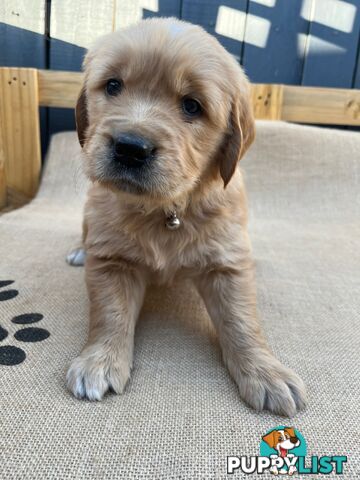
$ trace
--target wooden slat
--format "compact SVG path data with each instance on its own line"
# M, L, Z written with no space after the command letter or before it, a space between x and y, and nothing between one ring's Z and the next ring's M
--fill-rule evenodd
M344 125L360 125L360 90L306 87L270 84L253 84L253 99L256 118L269 119L269 120L280 119L302 123L310 123ZM74 108L81 85L83 74L76 72L63 72L39 71L39 97L40 105L48 105L59 107Z
M44 36L45 24L45 0L1 0L0 5L0 36L1 40L0 57L0 65L5 66L21 65L23 67L45 68L45 40Z
M0 68L0 126L7 187L24 198L32 198L37 190L39 179L41 164L39 121L37 69L8 68Z
M6 176L5 175L5 157L3 145L2 132L2 131L0 127L0 209L1 209L6 206L7 202Z
M168 17L172 16L179 17L181 9L181 0L115 0L114 9L114 28L115 30L126 27L137 22L143 18L147 18L157 16Z
M12 209L20 207L24 205L30 201L32 197L27 196L29 195L24 195L23 193L16 189L7 186L7 206Z
M61 68L61 65L72 65L74 61L72 50L68 47L75 46L83 48L87 48L100 36L112 32L113 28L114 0L78 0L75 2L72 0L51 0L51 9L50 34L51 39L60 41L59 48L55 44L51 49L50 56L51 54L50 62L56 63L56 68ZM81 65L75 64L77 68Z
M38 80L39 78L39 105L44 106L70 108L74 108L82 83L83 74L79 72L69 72L46 70L39 70Z
M283 90L283 85L259 84L254 84L252 87L252 100L254 111L255 118L259 119L274 120L280 120L282 112Z
M284 86L283 93L283 104L281 117L283 120L301 123L321 124L344 125L360 126L360 90L320 88L312 87L300 87Z
M45 27L46 7L50 2L46 0L0 0L0 65L9 67L16 66L25 68L46 68L46 46L47 40L45 34ZM45 152L47 141L47 117L45 109L40 110L42 147Z
M50 34L49 49L49 70L72 71L80 71L84 56L88 47L99 37L104 34L112 32L114 20L113 17L116 0L51 0ZM54 109L50 108L48 117L49 133L51 135L59 131L75 129L75 121L73 112L66 110Z

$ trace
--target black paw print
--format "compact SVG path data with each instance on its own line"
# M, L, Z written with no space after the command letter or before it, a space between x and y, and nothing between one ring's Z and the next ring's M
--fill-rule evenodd
M24 350L15 346L9 345L4 346L0 346L0 365L16 365L22 363L26 357ZM45 329L33 327L19 329L14 335L15 339L21 342L38 342L44 340L50 336L50 333ZM22 325L32 324L40 321L43 317L43 315L39 313L25 313L12 318L12 323ZM0 301L10 300L18 295L18 291L14 289L9 289L0 291ZM0 342L8 337L8 331L0 325ZM0 281L0 288L5 287L15 282L12 280Z

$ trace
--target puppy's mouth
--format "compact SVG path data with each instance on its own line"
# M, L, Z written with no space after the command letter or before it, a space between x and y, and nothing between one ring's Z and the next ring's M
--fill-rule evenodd
M180 182L174 181L172 170L166 167L170 162L169 158L175 156L174 152L168 150L161 145L154 145L142 137L123 135L121 144L117 146L112 138L107 138L100 148L88 149L89 160L87 172L91 180L96 182L113 191L133 194L139 196L144 196L161 201L166 199L172 198L178 194Z
M156 156L157 150L153 143L147 138L136 133L126 132L122 132L114 138L111 138L107 148L107 158L104 166L103 172L107 178L107 180L112 182L114 186L122 190L130 191L137 194L142 194L147 192L151 186L151 179L156 161Z
M100 183L106 184L108 187L109 185L118 190L139 195L143 195L149 193L150 189L150 184L148 176L145 172L141 172L141 168L137 165L133 167L133 160L129 158L128 166L124 165L120 168L114 168L106 169L106 172L98 179Z
M111 148L104 157L98 158L96 171L94 176L96 181L112 190L116 190L137 195L143 195L150 194L154 187L154 166L153 162L145 161L134 156L126 155L115 155Z
M123 166L132 169L139 169L144 167L144 163L143 160L141 160L135 157L131 157L126 155L122 155L118 157L118 159Z

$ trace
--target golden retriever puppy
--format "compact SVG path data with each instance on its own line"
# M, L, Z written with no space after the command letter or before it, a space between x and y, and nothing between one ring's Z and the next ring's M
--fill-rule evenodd
M90 329L87 344L71 365L67 375L68 387L76 397L99 401L109 389L121 394L129 378L132 365L135 326L148 283L165 284L180 276L190 276L203 299L217 331L225 363L244 401L258 411L265 409L290 417L305 404L305 389L299 377L275 358L268 347L257 318L254 268L247 228L247 209L244 185L238 162L254 139L254 122L249 99L249 84L241 68L216 40L201 28L175 19L147 19L137 25L102 37L87 54L84 62L85 79L76 110L78 136L83 149L86 174L92 182L85 209L84 234L86 280L90 303Z

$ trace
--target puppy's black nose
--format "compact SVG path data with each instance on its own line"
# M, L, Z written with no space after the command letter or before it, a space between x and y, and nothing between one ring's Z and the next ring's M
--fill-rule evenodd
M155 151L154 145L147 139L134 134L126 133L127 134L122 134L115 140L114 147L114 156L116 161L126 166L134 168L139 168L154 155Z

